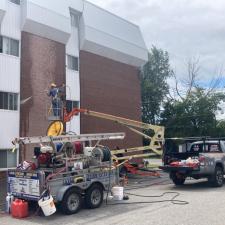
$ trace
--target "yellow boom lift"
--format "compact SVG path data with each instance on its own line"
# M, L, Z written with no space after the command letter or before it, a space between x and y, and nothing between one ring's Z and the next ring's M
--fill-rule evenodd
M142 146L124 149L117 149L111 151L112 157L117 160L123 160L127 161L136 158L142 158L151 156L155 155L162 156L162 147L164 140L164 127L156 125L149 124L138 121L128 119L99 112L92 111L87 109L74 108L70 113L66 113L68 112L64 108L63 119L58 121L53 121L49 126L47 132L47 136L55 136L63 134L63 124L70 121L72 117L81 113L85 114L85 115L99 118L109 120L116 123L120 124L128 128L132 131L140 135L146 139L151 143L147 146ZM153 132L151 137L143 132L149 130ZM117 157L118 154L126 154L121 157Z

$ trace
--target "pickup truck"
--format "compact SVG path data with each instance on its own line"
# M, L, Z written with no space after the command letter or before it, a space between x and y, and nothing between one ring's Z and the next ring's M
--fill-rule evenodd
M206 178L211 185L215 187L219 187L223 186L223 182L225 170L225 141L219 140L204 140L202 141L197 141L192 143L187 147L185 151L179 152L177 147L174 146L169 148L165 147L163 154L163 165L159 168L166 172L170 173L170 178L175 185L183 185L187 176L195 179Z

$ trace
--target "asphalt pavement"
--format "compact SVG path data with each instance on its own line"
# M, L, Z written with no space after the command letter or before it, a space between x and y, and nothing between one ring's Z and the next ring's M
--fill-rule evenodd
M211 188L205 180L187 180L184 186L176 187L170 182L167 175L163 174L161 178L149 177L134 179L130 179L130 182L126 190L129 196L129 200L125 201L117 202L111 200L107 206L104 201L104 203L100 208L92 210L86 209L82 209L76 214L69 216L63 215L59 212L49 217L31 215L28 218L20 220L12 218L10 215L2 214L0 216L0 225L15 225L19 223L26 225L39 225L43 224L48 225L84 225L88 224L95 225L112 225L116 224L123 225L139 225L143 224L152 225L225 225L225 185L221 188ZM154 197L161 195L166 192L176 192L174 193L168 193L160 197ZM178 193L180 195L171 201ZM175 200L182 200L180 202Z

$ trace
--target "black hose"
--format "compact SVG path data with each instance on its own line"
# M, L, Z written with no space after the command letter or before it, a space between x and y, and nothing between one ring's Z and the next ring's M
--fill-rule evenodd
M160 195L143 195L128 193L125 192L125 194L139 197L150 198L162 197L167 194L174 194L174 196L170 199L164 200L148 201L129 202L114 203L106 204L109 205L123 205L140 204L149 204L158 203L167 202L171 202L172 204L183 205L189 204L189 202L183 200L179 200L175 199L179 196L180 196L180 193L176 192L165 192Z
M103 153L103 157L102 161L104 162L109 161L111 161L111 152L109 148L108 147L104 147L102 148L101 148Z

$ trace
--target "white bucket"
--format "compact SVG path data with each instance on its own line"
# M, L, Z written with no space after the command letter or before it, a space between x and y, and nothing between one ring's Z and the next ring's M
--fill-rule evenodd
M123 195L124 187L116 186L112 188L112 192L114 200L123 200L124 194Z
M53 200L52 196L49 196L49 199L45 200L45 198L40 199L38 202L38 203L42 210L45 216L49 216L55 213L56 212L56 208L54 203Z
M77 170L82 170L83 168L83 162L81 161L76 161L78 162L74 162L74 169Z

